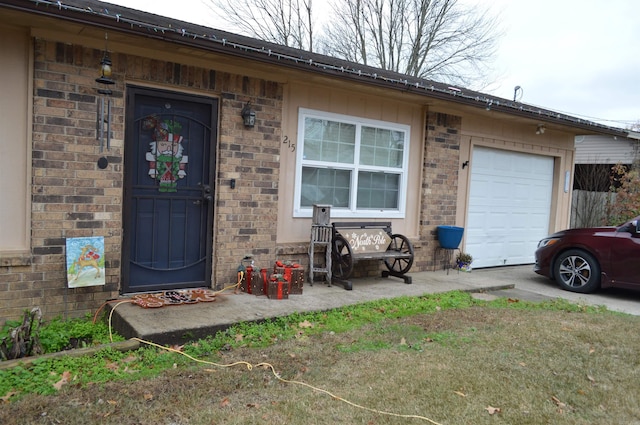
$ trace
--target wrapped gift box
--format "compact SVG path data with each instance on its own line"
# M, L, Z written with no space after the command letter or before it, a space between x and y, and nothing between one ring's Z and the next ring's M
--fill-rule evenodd
M252 266L248 266L241 281L240 285L240 289L244 292L251 294L258 295L265 295L266 291L266 287L265 283L267 278L267 270L265 269L258 270L253 268Z
M302 294L303 290L304 276L304 268L295 263L288 264L280 262L276 262L276 265L274 267L274 274L278 274L282 275L284 279L288 282L289 286L289 294Z
M268 290L267 294L268 298L273 299L287 299L289 294L289 283L284 279L282 275L278 274L273 274L270 279L268 285Z

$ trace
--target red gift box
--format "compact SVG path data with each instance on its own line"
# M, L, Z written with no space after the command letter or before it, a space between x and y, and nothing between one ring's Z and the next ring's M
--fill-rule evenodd
M289 290L289 283L284 279L282 275L277 274L273 274L270 279L268 286L268 290L267 294L268 298L273 299L288 299Z
M280 261L277 261L274 267L274 274L281 274L286 281L288 282L289 286L289 294L302 294L303 290L304 276L304 268L296 263L284 263Z
M265 285L267 270L263 269L259 271L251 266L247 266L243 277L240 284L240 289L244 292L251 294L258 295L264 295L266 292L266 285Z

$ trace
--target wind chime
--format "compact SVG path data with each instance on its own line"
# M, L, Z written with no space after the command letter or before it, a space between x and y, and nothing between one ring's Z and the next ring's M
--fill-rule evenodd
M105 33L105 47L102 59L100 63L101 67L100 71L102 75L94 80L102 86L97 91L101 96L98 101L96 129L96 137L99 142L100 152L101 154L105 148L110 151L111 129L111 115L112 103L110 97L113 93L109 86L114 85L115 81L111 78L112 74L112 64L107 47L108 37ZM108 159L102 156L98 161L99 168L103 169L108 166Z

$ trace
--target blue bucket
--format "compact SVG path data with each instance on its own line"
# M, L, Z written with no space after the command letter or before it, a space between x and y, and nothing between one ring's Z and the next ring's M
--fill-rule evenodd
M458 248L463 236L464 228L460 227L452 226L437 226L438 235L438 239L441 247L445 249L456 249Z

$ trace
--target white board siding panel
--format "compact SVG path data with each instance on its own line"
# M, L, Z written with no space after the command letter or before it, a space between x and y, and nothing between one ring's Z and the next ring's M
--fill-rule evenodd
M473 268L533 263L535 250L539 240L548 235L552 197L554 159L550 157L474 146L471 163L471 177L465 245L465 251L473 255Z
M609 136L579 136L575 138L575 164L615 164L619 163L626 164L632 164L638 152L640 141L622 138L616 138Z

